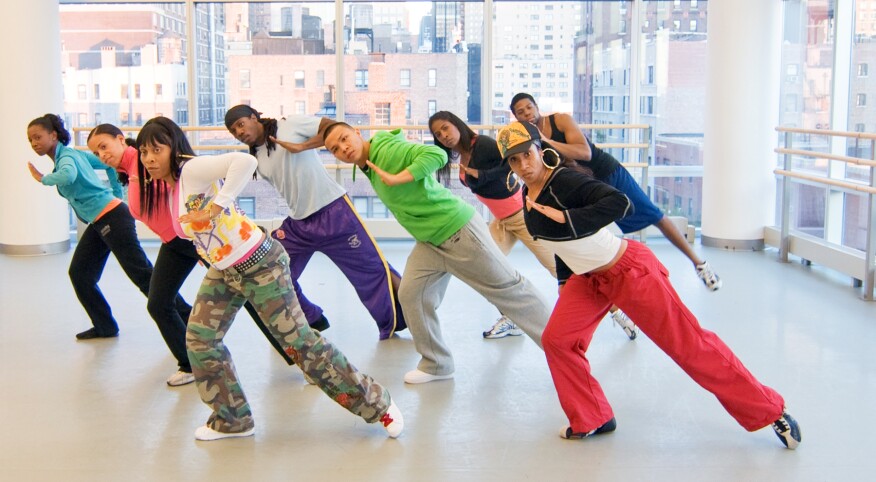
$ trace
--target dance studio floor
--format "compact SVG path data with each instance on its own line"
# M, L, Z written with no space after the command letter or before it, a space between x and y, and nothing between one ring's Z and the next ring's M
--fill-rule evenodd
M386 438L384 430L352 416L304 381L298 368L287 367L243 312L226 338L256 420L255 437L196 443L192 433L210 414L192 385L170 389L163 381L176 367L145 307L145 300L111 258L101 283L122 328L119 338L78 343L73 336L90 325L66 278L70 254L30 258L0 257L0 415L0 481L261 481L284 480L333 481L690 481L864 480L876 471L875 443L868 438L876 432L876 303L862 301L847 279L821 267L777 263L775 251L734 253L697 246L721 276L725 286L716 293L707 292L684 257L664 240L648 243L669 269L678 292L707 329L717 332L760 380L781 392L802 428L804 440L797 452L784 449L770 428L750 434L737 425L712 396L696 385L643 335L631 342L607 318L598 329L588 357L612 404L619 424L615 433L581 441L560 440L557 429L565 423L542 352L525 336L485 341L480 334L499 316L495 309L464 284L452 280L440 311L445 335L455 354L457 369L454 380L407 386L401 377L419 361L408 332L378 343L376 327L339 270L320 254L313 258L301 281L306 295L323 306L333 326L325 334L355 365L388 387L404 414L407 429L397 441ZM556 285L531 254L519 245L509 257L553 302ZM381 242L387 258L402 272L412 242ZM199 266L182 292L191 302L204 271ZM149 245L146 252L154 259L158 247Z

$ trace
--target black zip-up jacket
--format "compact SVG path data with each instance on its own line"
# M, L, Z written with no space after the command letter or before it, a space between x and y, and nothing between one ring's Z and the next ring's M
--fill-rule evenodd
M507 187L507 179L510 168L507 162L503 162L496 140L488 136L478 135L475 139L468 168L479 170L477 179L466 173L464 183L473 193L488 199L506 199L520 190L520 182L509 191Z
M615 221L633 213L634 208L627 196L613 187L585 174L566 167L558 167L552 172L537 198L532 200L536 203L551 207L563 212L566 222L558 223L536 210L524 209L524 217L527 229L534 239L542 239L552 241L563 241L579 239L590 236ZM558 279L561 285L573 273L558 256L556 257ZM528 188L524 187L523 195L528 197Z

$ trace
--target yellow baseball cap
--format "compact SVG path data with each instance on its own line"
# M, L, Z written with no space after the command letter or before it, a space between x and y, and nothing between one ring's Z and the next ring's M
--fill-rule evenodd
M536 127L529 123L514 122L498 130L497 142L500 153L505 160L512 155L527 151L533 143L537 146L541 148L541 137Z

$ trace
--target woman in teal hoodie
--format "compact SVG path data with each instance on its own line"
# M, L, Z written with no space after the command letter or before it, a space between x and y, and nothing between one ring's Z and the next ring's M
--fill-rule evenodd
M67 147L71 137L58 115L47 114L31 121L27 129L28 140L36 155L46 155L55 163L52 172L44 175L29 161L28 166L34 179L46 186L56 186L60 195L67 199L77 217L88 225L77 244L69 268L69 275L78 299L93 323L93 327L76 335L79 340L114 337L118 335L118 327L111 310L98 285L108 256L112 252L129 278L144 294L148 294L152 265L140 245L136 235L134 220L127 207L120 199L122 193L115 170L101 163L94 155ZM105 169L113 189L104 186L95 173L95 169Z

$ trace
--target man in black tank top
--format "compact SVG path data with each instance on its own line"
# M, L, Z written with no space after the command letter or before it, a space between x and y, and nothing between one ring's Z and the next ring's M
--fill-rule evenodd
M721 280L708 263L697 255L681 233L663 212L654 204L628 172L613 156L595 146L581 131L569 114L558 113L546 117L542 116L533 97L527 93L518 93L512 99L510 107L512 113L519 122L527 122L536 126L543 139L550 139L549 145L564 157L577 160L578 164L591 170L595 178L608 184L626 194L633 204L635 212L616 222L624 234L641 230L651 225L656 226L670 242L686 255L694 265L697 275L709 290L715 291L722 286Z

